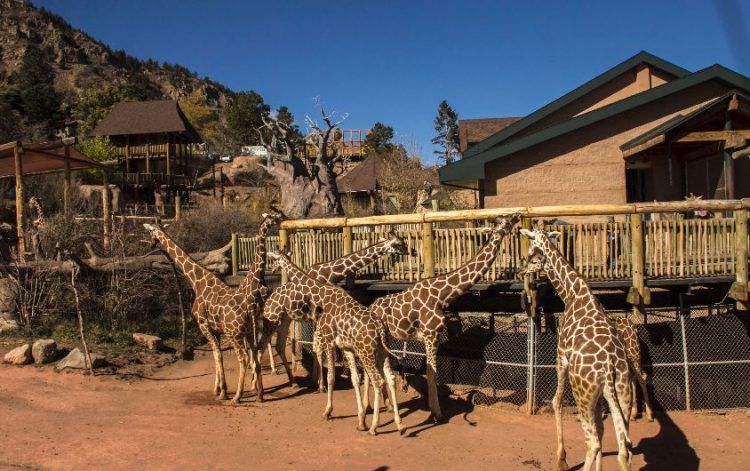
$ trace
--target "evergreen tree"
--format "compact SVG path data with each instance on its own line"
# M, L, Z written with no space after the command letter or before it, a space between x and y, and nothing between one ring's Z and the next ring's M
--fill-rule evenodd
M244 145L257 145L261 142L258 135L258 131L264 124L262 118L269 115L270 107L266 104L261 96L253 91L237 93L226 112L227 133L237 147Z
M435 129L437 135L430 141L439 148L433 152L446 164L452 163L459 154L459 147L460 149L459 139L458 118L457 114L447 102L444 100L439 104L438 113L434 121Z
M387 126L380 122L376 122L369 131L365 139L364 144L367 151L382 154L391 152L395 147L393 143L394 132L392 127Z
M27 127L38 127L41 133L50 138L56 130L62 126L64 116L61 110L62 94L57 92L54 88L54 72L45 54L37 48L29 47L25 52L21 65L13 80L18 93L20 108Z
M298 126L294 122L294 118L293 114L289 110L287 106L281 105L276 112L276 120L281 123L288 126L292 133L292 141L295 145L301 145L304 137L300 131Z

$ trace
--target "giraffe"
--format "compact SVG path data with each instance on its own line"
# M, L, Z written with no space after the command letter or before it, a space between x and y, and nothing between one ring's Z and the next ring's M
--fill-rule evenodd
M277 334L276 350L284 367L291 386L297 387L292 372L286 358L285 346L292 320L302 321L312 319L309 298L303 299L297 295L293 289L282 286L274 290L266 302L263 311L263 333L257 349L261 355L265 349L267 343L270 347L270 339L275 330ZM393 254L403 255L409 253L409 249L405 241L390 230L386 239L381 239L376 243L353 253L330 261L317 264L305 269L305 273L312 278L322 283L336 284L344 279L347 275L356 273L371 264L384 255ZM322 377L318 384L322 388ZM322 370L318 367L318 371L322 374Z
M499 251L502 239L509 233L519 218L515 215L509 219L497 219L493 227L484 229L491 234L488 241L470 261L461 267L446 274L420 281L405 291L379 298L370 305L369 310L386 324L392 336L399 340L419 340L424 342L426 357L429 406L434 419L439 422L444 421L437 396L437 387L436 383L438 336L444 327L444 310L457 298L473 286L492 265Z
M643 371L640 344L636 328L632 321L626 316L612 316L610 318L614 323L616 329L625 347L629 365L632 375L632 400L631 417L637 416L639 411L638 406L636 387L636 381L640 387L643 396L646 416L648 421L653 421L653 412L647 385L648 375Z
M243 291L231 288L224 283L213 273L197 263L177 244L158 227L150 224L143 224L154 240L162 245L169 256L187 279L195 293L195 298L191 311L200 329L212 348L215 365L214 393L221 400L227 399L227 389L220 343L222 335L228 337L237 355L239 367L238 386L231 403L239 404L244 388L244 380L248 363L253 362L255 375L258 386L257 401L263 402L262 383L260 376L260 364L255 361L255 341L254 337L256 320L253 315L254 309Z
M363 368L375 387L375 393L372 422L368 433L376 436L379 423L379 408L382 387L385 381L394 413L394 421L402 434L405 430L399 412L396 396L394 375L389 363L384 325L340 287L322 283L310 277L290 261L287 256L278 252L270 255L274 262L275 267L285 270L291 282L286 285L294 292L309 298L316 320L320 344L319 361L323 350L326 354L328 370L328 386L327 403L323 418L330 419L333 408L333 390L335 375L334 370L335 348L342 349L350 369L350 376L355 394L358 411L358 422L357 429L362 431L366 429L365 420L366 411L362 404L356 360L358 358L362 364Z
M643 371L641 350L636 328L628 316L610 316L611 319L625 347L629 365L632 373L632 402L631 417L637 416L639 411L638 406L636 387L636 381L639 385L643 396L647 421L653 421L653 413L647 386L648 375ZM551 219L542 219L536 222L535 227L543 230L547 227L555 225L557 218Z
M580 422L587 440L587 453L582 470L601 469L601 438L604 431L600 403L602 394L607 402L613 419L618 446L618 460L621 471L630 469L632 453L628 430L631 408L631 373L624 344L612 322L584 279L580 277L552 242L560 234L539 229L532 231L522 229L520 234L531 239L526 273L545 272L565 304L565 310L558 332L557 361L557 388L553 401L557 433L557 462L559 471L568 468L563 438L561 405L566 383L569 378L577 405Z

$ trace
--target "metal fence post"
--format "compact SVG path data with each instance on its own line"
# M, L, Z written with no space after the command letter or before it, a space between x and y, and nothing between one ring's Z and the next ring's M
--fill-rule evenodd
M535 399L536 395L535 386L535 362L535 327L534 320L531 316L527 316L527 415L533 415L535 408Z
M685 326L684 321L684 312L680 308L679 316L682 341L683 364L685 384L685 401L686 411L691 411L690 383L688 361L688 350Z

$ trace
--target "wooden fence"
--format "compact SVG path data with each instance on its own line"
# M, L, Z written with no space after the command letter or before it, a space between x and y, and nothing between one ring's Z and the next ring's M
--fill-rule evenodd
M734 277L733 298L747 301L747 255L748 245L747 220L750 200L734 200L612 205L531 207L437 212L356 218L338 218L283 221L278 236L268 238L269 248L283 247L291 250L294 262L304 267L336 258L374 243L398 223L397 232L417 254L413 256L391 256L383 258L360 274L357 278L410 282L454 270L470 259L487 240L480 227L455 227L457 222L473 222L508 216L514 213L522 214L521 227L532 228L534 218L577 216L601 216L602 221L613 215L622 220L615 222L584 222L547 226L562 233L557 246L582 276L591 281L633 280L629 301L649 304L647 280ZM528 245L516 230L503 241L503 247L492 268L484 277L485 282L517 281L517 273ZM233 253L234 272L246 269L251 262L255 238L238 236ZM716 217L709 219L690 218L696 210L712 211Z

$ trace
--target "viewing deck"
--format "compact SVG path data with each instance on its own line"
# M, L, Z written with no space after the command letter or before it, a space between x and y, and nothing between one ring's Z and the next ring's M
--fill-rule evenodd
M536 218L588 216L617 217L617 222L580 222L547 224L546 229L559 231L558 247L580 274L594 286L629 288L628 301L635 305L650 304L650 286L670 286L718 283L732 283L731 297L742 303L747 302L748 240L747 220L750 200L724 200L666 203L643 203L622 205L570 206L453 211L358 218L339 218L284 221L278 236L267 238L268 251L281 247L291 249L293 261L302 268L333 259L375 243L392 227L415 252L415 256L386 256L362 271L356 278L359 282L370 281L370 290L400 289L421 279L452 271L468 261L488 239L481 229L487 219L520 213L524 216L518 227L532 228ZM484 289L531 290L517 274L529 245L517 229L502 241L502 248L494 264L476 287ZM233 251L233 273L249 267L256 241L254 237L235 236ZM710 211L714 216L707 219L693 218L695 211Z

